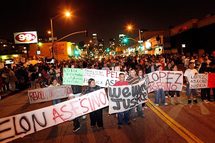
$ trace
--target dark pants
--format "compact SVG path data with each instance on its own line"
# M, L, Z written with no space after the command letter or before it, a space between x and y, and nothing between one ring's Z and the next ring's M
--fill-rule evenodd
M90 113L90 116L91 126L96 126L97 125L99 127L103 127L103 120L102 109L95 111Z
M76 128L80 127L80 125L79 118L75 118L73 121L73 127Z
M125 111L123 112L118 113L118 125L122 125L124 120L127 125L129 122L129 111Z
M203 88L205 89L201 89L201 98L202 100L206 100L210 101L210 88Z

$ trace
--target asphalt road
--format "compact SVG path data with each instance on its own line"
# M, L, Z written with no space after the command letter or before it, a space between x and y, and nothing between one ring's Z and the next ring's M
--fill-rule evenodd
M72 121L65 122L56 126L48 128L26 136L12 141L14 143L62 143L66 142L83 143L177 143L196 142L215 143L215 102L211 102L207 104L199 101L199 103L194 105L187 105L186 97L182 94L182 104L155 107L153 104L148 103L148 108L144 110L145 116L144 118L138 117L135 122L133 120L131 125L123 125L122 129L117 129L117 118L113 115L108 115L108 110L104 109L103 115L104 123L104 130L97 130L93 131L90 126L89 121L89 116L85 119L81 119L81 129L77 133L73 133L72 130L73 128ZM22 91L22 92L12 95L0 100L0 118L1 118L41 108L51 105L51 102L40 103L34 104L29 104L27 95L27 91ZM150 95L152 102L153 100L153 95Z

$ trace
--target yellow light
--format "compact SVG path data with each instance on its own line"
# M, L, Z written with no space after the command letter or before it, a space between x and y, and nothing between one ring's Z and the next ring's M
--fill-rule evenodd
M8 59L8 56L7 55L3 55L2 57L1 55L2 60Z
M51 34L51 31L49 30L48 29L47 34Z
M128 24L126 27L127 31L132 31L133 29L133 25L132 24Z
M71 17L71 12L67 11L65 13L66 18L67 17Z
M67 54L70 56L72 56L72 49L71 45L73 45L69 42L67 42Z
M42 42L39 42L38 45L40 47L43 45Z
M16 58L17 57L19 57L19 55L15 54L13 55L11 56Z

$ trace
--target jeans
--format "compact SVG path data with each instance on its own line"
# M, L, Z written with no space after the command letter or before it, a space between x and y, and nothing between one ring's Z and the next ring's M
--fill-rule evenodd
M164 104L165 102L165 94L163 89L157 89L159 90L155 91L155 104L159 104L161 98L161 103Z
M127 125L129 122L129 111L125 111L123 112L118 113L118 125L122 125L123 123L123 119Z
M195 89L191 89L189 88L189 84L186 84L186 94L187 96L191 96L192 93L193 96L197 96L197 90Z

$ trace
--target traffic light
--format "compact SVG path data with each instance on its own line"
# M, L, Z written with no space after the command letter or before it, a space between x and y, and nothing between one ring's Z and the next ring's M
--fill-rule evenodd
M77 49L74 49L74 55L75 57L79 56L80 53L79 52Z
M110 52L110 48L106 48L106 52L109 53Z
M124 37L122 41L123 44L127 44L129 41L127 37Z

